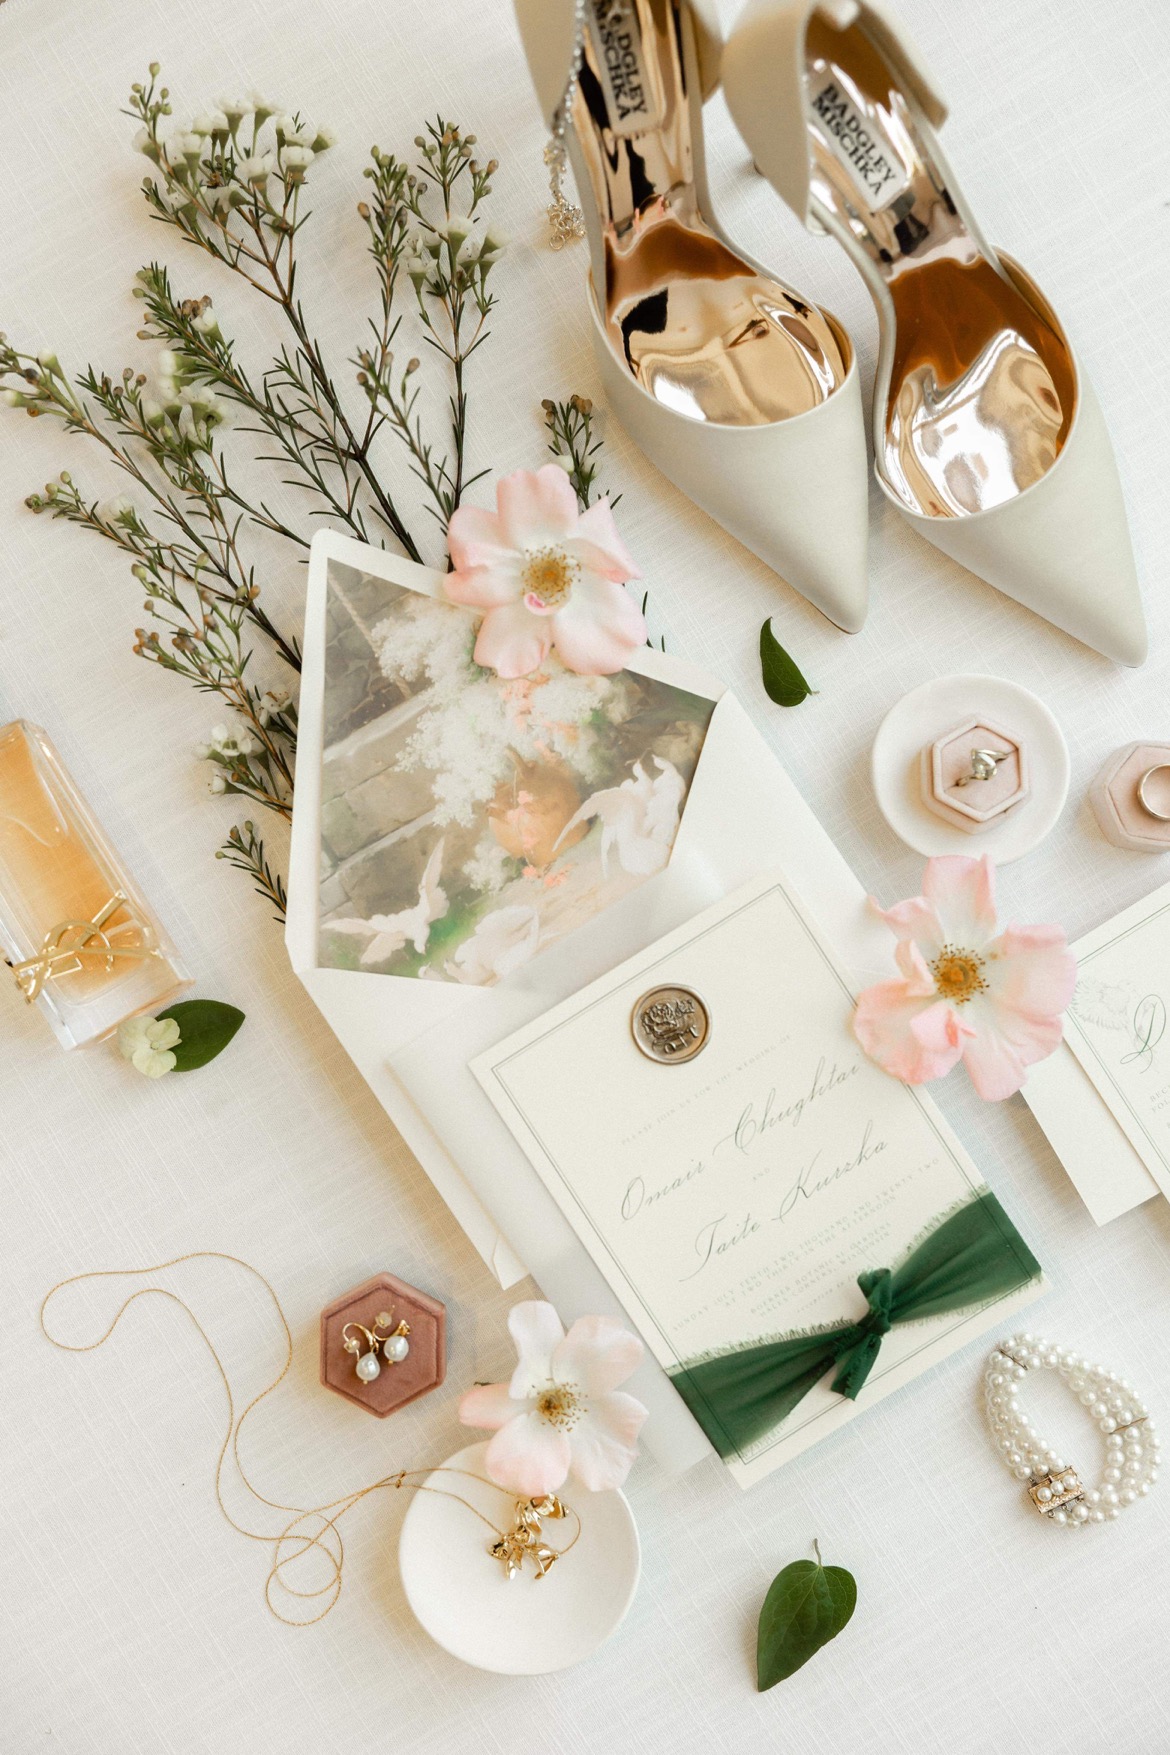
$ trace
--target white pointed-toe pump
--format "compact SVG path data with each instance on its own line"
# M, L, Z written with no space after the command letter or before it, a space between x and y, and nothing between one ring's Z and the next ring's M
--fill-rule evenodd
M889 501L932 543L1030 609L1112 659L1136 666L1146 657L1146 632L1125 512L1111 445L1094 393L1051 306L1022 268L987 242L957 188L934 133L947 112L906 39L878 0L751 0L723 51L723 84L731 112L759 168L803 221L839 240L864 276L878 308L880 338L873 422L877 480Z
M516 0L517 17L538 97L554 135L563 134L585 213L591 260L590 308L599 367L610 405L624 426L662 472L844 630L857 631L866 615L867 466L857 366L849 339L837 320L732 246L711 213L703 157L702 102L718 82L721 39L705 0Z

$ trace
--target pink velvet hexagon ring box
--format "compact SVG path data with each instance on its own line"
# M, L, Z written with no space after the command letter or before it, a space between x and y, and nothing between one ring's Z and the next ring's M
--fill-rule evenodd
M382 1418L442 1384L446 1369L446 1316L444 1304L388 1273L381 1273L347 1292L322 1311L320 1327L320 1378L323 1385Z
M968 718L921 751L922 800L929 810L954 827L975 835L995 826L1030 795L1029 754L1023 740L986 716Z

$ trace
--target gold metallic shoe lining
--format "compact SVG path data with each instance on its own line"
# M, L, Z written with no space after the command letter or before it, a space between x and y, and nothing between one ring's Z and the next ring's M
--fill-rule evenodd
M730 425L763 425L806 412L826 400L847 376L852 359L847 344L824 314L778 280L760 274L726 245L704 215L696 182L683 33L691 28L683 0L587 0L587 24L580 79L572 119L599 214L604 261L603 321L610 344L636 380L660 402L691 418Z
M963 516L1004 503L1037 481L1052 467L1067 436L1076 404L1075 372L1067 344L1052 314L1010 278L991 250L971 234L889 64L861 23L839 31L818 13L809 21L806 67L811 121L812 195L836 234L850 246L879 297L888 293L895 324L890 384L878 464L885 480L910 511L925 516Z

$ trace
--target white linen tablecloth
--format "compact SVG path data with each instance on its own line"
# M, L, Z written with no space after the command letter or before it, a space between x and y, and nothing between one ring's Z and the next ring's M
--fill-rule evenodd
M460 1389L509 1368L502 1295L289 973L279 928L213 849L241 812L210 798L192 751L218 708L130 655L139 595L120 558L82 532L31 517L20 501L65 464L94 495L120 487L82 441L0 410L0 721L19 713L45 725L195 967L201 992L241 1003L249 1021L229 1053L195 1078L145 1082L108 1048L67 1057L9 987L0 985L0 1157L3 1161L0 1755L354 1755L371 1747L420 1755L836 1751L1077 1755L1170 1750L1170 1481L1113 1525L1073 1540L1031 1519L986 1438L978 1400L983 1349L970 1349L744 1496L714 1462L671 1482L644 1460L629 1485L644 1544L644 1582L624 1630L589 1664L555 1678L513 1682L460 1667L422 1634L403 1601L394 1554L403 1505L375 1498L351 1517L342 1604L310 1632L284 1629L263 1608L264 1551L226 1528L211 1492L226 1406L212 1363L177 1309L142 1305L100 1353L54 1353L36 1327L40 1296L63 1275L216 1248L248 1259L276 1284L297 1339L294 1372L245 1435L245 1462L269 1497L316 1504L391 1468L441 1459L465 1440L454 1414ZM889 901L915 892L921 865L878 817L868 781L868 745L887 706L923 679L955 670L993 671L1035 688L1059 715L1072 749L1073 793L1048 843L1001 877L1005 912L1084 931L1164 880L1161 863L1105 844L1084 799L1095 768L1123 740L1168 735L1170 437L1164 357L1170 278L1170 136L1160 124L1170 66L1170 11L1158 1L906 0L906 15L953 106L948 152L990 234L1026 261L1065 317L1097 385L1121 458L1154 641L1142 673L1118 671L939 557L873 496L872 617L861 637L844 638L681 498L615 429L604 466L672 648L719 671L740 695L865 882ZM17 341L113 369L144 359L130 277L158 253L185 294L209 293L254 369L276 339L267 310L145 215L121 104L150 59L162 60L179 116L254 86L338 129L342 144L315 170L301 290L340 378L360 336L372 284L354 204L369 143L405 151L425 115L454 116L501 159L496 212L515 242L498 274L501 303L473 372L471 461L501 470L541 460L540 398L595 389L582 300L583 247L555 256L544 247L542 137L506 0L8 0L0 6L0 323ZM1133 1377L1158 1414L1170 1408L1170 1216L1161 1200L1097 1231L1020 1101L982 1108L956 1073L940 1102L1047 1265L1053 1285L1032 1326ZM451 1372L443 1389L383 1424L317 1387L316 1314L336 1293L385 1267L445 1299ZM836 248L805 236L757 178L717 99L708 112L714 182L729 231L843 316L872 371L874 322L863 287ZM847 1632L798 1675L764 1697L754 1693L755 1616L770 1578L813 1539L859 1579L859 1608ZM215 1265L181 1282L250 1394L279 1357L262 1301ZM767 613L820 692L793 713L772 708L758 683L756 633ZM296 621L304 573L275 548L264 578L273 609ZM1061 1402L1037 1410L1056 1432L1074 1428Z

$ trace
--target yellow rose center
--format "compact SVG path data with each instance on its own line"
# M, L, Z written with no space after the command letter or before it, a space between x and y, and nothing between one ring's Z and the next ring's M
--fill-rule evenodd
M574 1385L555 1384L540 1392L536 1399L536 1411L558 1429L566 1431L572 1428L583 1410L582 1401Z
M938 994L945 1000L957 1006L965 1004L978 993L986 990L987 985L982 972L986 966L985 959L977 952L946 945L930 966Z
M578 563L562 549L556 546L548 546L528 551L521 576L526 596L536 599L539 607L550 611L560 608L568 601L580 571Z

